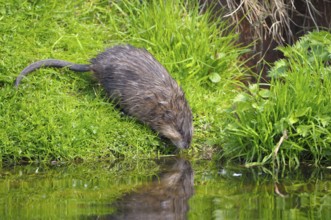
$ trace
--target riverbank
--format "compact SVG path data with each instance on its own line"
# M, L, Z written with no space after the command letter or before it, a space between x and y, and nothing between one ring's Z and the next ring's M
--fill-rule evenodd
M29 162L38 162L106 159L111 160L121 157L132 158L151 158L160 155L172 154L173 148L158 138L156 134L147 127L139 123L133 118L124 115L108 101L103 90L89 73L77 73L64 69L44 69L33 72L22 81L18 89L13 88L13 82L22 69L34 61L50 58L62 59L77 63L85 63L107 47L126 43L145 48L159 60L182 87L194 114L194 138L191 149L184 153L193 156L209 151L213 152L219 141L219 133L223 126L223 111L235 94L234 78L238 79L243 75L238 59L243 50L235 46L236 35L226 30L227 23L209 23L209 13L200 14L197 5L185 5L178 1L161 3L156 1L143 4L138 1L124 1L115 2L94 2L78 1L66 3L56 1L31 3L25 2L21 4L7 3L1 10L2 17L1 34L1 49L2 59L0 65L1 72L0 81L0 141L2 161L6 163Z

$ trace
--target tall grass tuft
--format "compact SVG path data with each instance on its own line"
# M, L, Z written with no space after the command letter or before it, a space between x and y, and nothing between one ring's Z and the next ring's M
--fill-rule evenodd
M278 48L284 53L285 58L277 61L269 73L271 77L270 90L260 88L258 84L254 84L247 87L247 91L239 93L233 101L233 109L229 110L229 118L225 133L223 157L244 163L248 166L270 164L281 166L287 165L291 167L297 166L303 162L318 165L331 160L331 39L331 34L327 32L312 32L303 37L293 46Z

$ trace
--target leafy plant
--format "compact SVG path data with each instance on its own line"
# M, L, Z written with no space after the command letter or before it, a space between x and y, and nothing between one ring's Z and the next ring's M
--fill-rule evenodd
M229 110L229 120L224 135L223 156L232 160L238 160L249 166L267 164L297 166L302 162L311 163L318 165L331 159L331 70L330 66L331 54L331 34L327 32L313 32L305 36L292 47L279 48L284 54L286 58L276 62L270 73L272 77L269 90L260 88L258 84L249 85L246 92L240 92L233 101L233 108Z

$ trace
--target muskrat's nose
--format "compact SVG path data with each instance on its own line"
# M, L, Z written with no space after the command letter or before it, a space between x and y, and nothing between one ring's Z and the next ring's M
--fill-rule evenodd
M186 149L190 147L190 144L189 143L184 141L182 141L174 143L176 147L182 149Z

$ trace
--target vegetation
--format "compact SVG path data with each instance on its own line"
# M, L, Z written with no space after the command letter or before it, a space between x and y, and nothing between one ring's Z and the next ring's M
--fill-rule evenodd
M29 64L40 59L53 58L62 59L78 63L85 63L107 47L127 43L147 49L160 61L183 88L194 113L194 139L190 150L180 152L181 156L189 157L194 171L194 195L188 200L190 209L187 214L188 219L219 218L255 219L295 218L326 219L330 214L330 184L331 134L331 34L327 32L313 32L303 37L295 45L278 48L286 57L274 63L269 74L271 80L269 84L258 84L243 85L241 79L248 70L243 67L242 55L248 50L235 44L238 38L229 28L225 21L214 20L217 16L208 11L202 13L194 1L134 0L108 1L104 0L50 1L0 1L0 208L0 216L5 219L56 218L91 218L116 212L112 203L128 194L145 190L153 187L152 180L160 183L161 175L173 180L169 174L177 176L183 167L150 159L158 156L165 158L175 150L165 140L161 140L150 128L123 114L107 99L103 90L90 73L77 73L63 69L43 69L36 71L24 79L18 89L14 88L13 83L20 71ZM258 1L254 6L251 1L245 0L237 6L238 1L228 1L229 17L251 20L256 32L263 27L268 29L256 34L265 42L265 33L272 27L271 34L277 42L282 41L282 30L290 30L292 19L282 9L289 9L288 1ZM219 160L207 161L200 159L213 157L235 164L235 166L220 166ZM294 172L284 172L302 163L309 164ZM313 165L325 165L328 169L315 169L311 174L309 168ZM268 17L269 2L273 13L273 17ZM16 165L27 162L39 162L25 166ZM308 9L313 9L310 1L305 0ZM243 164L250 169L242 169L238 164ZM73 161L84 161L84 163L67 163ZM167 166L174 170L168 173ZM193 184L188 178L186 183Z
M291 45L297 41L299 37L313 30L326 30L330 29L331 19L327 12L331 10L331 4L329 0L263 0L256 1L252 0L237 0L222 2L216 1L200 0L205 5L213 5L213 7L221 7L226 12L225 18L229 18L233 23L237 24L235 27L240 35L240 42L245 45L253 44L253 50L251 54L254 58L249 62L251 66L258 66L258 69L265 68L269 62L273 62L281 58L281 53L274 49L280 45Z
M88 1L81 0L75 1L6 1L0 0L0 40L1 44L0 73L0 151L1 162L14 163L21 161L32 161L47 162L53 160L61 161L107 159L111 160L119 157L136 158L149 158L161 154L168 154L170 148L162 141L150 129L118 111L106 98L102 89L89 73L79 74L63 69L44 69L36 71L24 79L18 89L13 88L13 82L21 70L32 62L42 59L51 58L62 59L78 63L85 63L105 48L113 45L129 43L147 49L161 62L184 89L195 116L195 132L193 145L189 152L196 156L202 150L210 149L219 142L219 132L223 125L224 109L235 95L234 78L241 78L242 71L237 58L244 50L234 46L235 35L227 30L226 23L210 22L210 12L200 14L196 4L179 1L150 1L143 3L139 0L107 1L100 0Z
M307 35L291 47L283 47L279 49L284 53L285 58L277 61L269 73L272 78L269 89L260 88L258 84L253 84L248 87L246 92L240 92L233 101L234 108L230 110L232 114L224 133L224 157L243 162L248 166L265 164L297 166L302 162L306 162L316 165L330 161L331 157L331 98L330 94L331 88L331 34L327 32L315 32Z
M317 165L330 159L331 128L330 87L331 38L328 32L310 33L293 46L279 48L286 58L277 61L269 73L272 79L267 89L255 83L244 87L240 81L245 71L238 57L248 50L234 45L238 37L227 28L228 24L223 21L211 20L211 12L200 13L197 3L179 0L142 2L125 0L108 2L100 0L67 2L62 1L34 2L26 1L19 3L0 1L1 36L0 83L0 155L2 162L11 163L22 161L71 161L77 159L87 161L98 159L113 160L117 158L151 158L159 155L170 154L174 150L164 140L160 140L154 132L134 119L123 114L106 98L103 90L89 73L78 74L64 69L41 69L25 78L18 89L13 88L13 82L21 70L32 62L47 58L57 58L83 64L107 47L127 43L146 48L163 64L182 87L193 110L195 131L192 147L188 152L191 156L208 157L217 149L221 158L246 164L247 166L268 164L296 166L303 161Z

